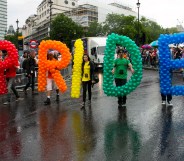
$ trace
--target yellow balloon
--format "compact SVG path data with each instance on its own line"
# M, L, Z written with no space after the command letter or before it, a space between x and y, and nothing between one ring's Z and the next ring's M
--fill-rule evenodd
M75 45L75 52L73 62L74 62L73 69L72 80L71 93L71 97L74 98L79 98L80 96L81 81L82 77L81 75L82 71L81 72L83 58L84 50L83 45L83 41L81 39L77 39L75 42L74 47Z

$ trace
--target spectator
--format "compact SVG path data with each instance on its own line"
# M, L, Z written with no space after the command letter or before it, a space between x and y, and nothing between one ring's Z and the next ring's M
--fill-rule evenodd
M90 60L89 56L86 54L83 55L82 71L82 78L83 94L83 100L82 107L85 107L86 99L86 93L88 89L88 98L89 102L87 103L91 104L91 98L92 94L91 91L92 83L94 83L94 65Z
M31 84L32 91L32 95L38 94L36 93L35 92L35 77L36 73L35 68L37 66L35 58L36 54L35 50L31 50L30 53L30 57L26 60L24 70L25 68L26 74L26 75L28 78L28 82L25 87L24 90L24 92L27 96L27 88L30 87Z

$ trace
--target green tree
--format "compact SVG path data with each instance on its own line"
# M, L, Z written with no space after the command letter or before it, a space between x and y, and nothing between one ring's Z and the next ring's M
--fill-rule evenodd
M103 24L103 32L107 34L109 34L113 32L118 34L127 36L131 38L132 40L136 41L136 40L138 33L138 21L136 17L134 16L128 16L116 14L108 14L108 15L104 23ZM161 34L163 34L168 33L166 34L172 33L176 33L178 29L174 28L169 28L165 29L155 22L145 18L146 17L141 17L140 21L139 22L139 43L140 45L152 42L153 41L158 39L160 35Z
M104 23L103 30L108 34L112 33L113 32L118 34L127 36L134 40L135 40L137 33L136 18L133 16L127 16L115 14L108 14L108 15Z
M22 36L22 35L20 32L17 37L17 33L13 34L15 35L6 35L4 38L4 39L9 41L15 45L16 47L17 49L18 47L18 36Z
M62 41L62 42L66 43L66 44L70 49L71 47L71 40L75 39L80 38L84 35L83 28L72 20L63 14L60 14L55 17L56 18L52 21L51 26L51 30L50 35L51 33L51 39L56 40Z
M141 33L143 34L144 32L145 36L145 39L144 37L145 41L143 42L142 43L142 44L146 44L151 42L155 40L157 40L161 33L164 33L164 29L159 25L155 22L145 18L146 17L142 17L140 21L141 23ZM142 36L144 35L140 35Z
M178 31L176 27L173 27L169 28L165 28L164 31L165 34L169 34L178 33Z
M100 35L104 35L106 33L103 32L103 28L101 23L100 25L97 21L93 21L95 22L90 23L88 30L86 33L87 38L88 37L91 37Z

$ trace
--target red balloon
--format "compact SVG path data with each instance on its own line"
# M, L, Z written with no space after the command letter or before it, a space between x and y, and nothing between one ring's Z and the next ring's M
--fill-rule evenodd
M18 53L17 48L16 50L14 43L13 45L10 41L4 40L0 40L0 50L6 50L7 52L7 56L8 54L7 58L3 61L0 61L0 95L8 93L7 92L6 82L4 74L4 70L10 68L14 66L17 66L18 62Z

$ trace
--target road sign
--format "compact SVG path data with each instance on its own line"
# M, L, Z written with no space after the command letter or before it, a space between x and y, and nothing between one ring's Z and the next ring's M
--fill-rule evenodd
M30 45L29 43L30 47L31 48L37 48L37 41L35 40L30 40Z

